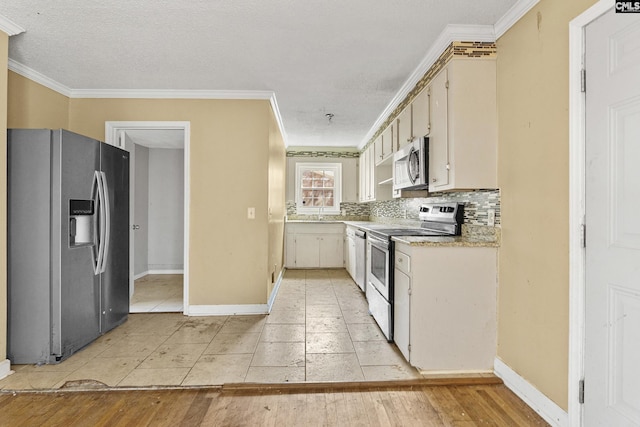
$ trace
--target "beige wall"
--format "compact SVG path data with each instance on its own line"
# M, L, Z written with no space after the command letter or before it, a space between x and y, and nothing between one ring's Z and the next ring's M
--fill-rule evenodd
M250 304L266 304L265 279L269 275L266 263L268 259L267 215L269 144L269 102L244 100L150 100L120 99L70 99L69 129L104 141L104 121L191 121L190 166L190 280L189 297L191 305ZM256 207L256 220L247 219L247 207Z
M13 72L9 72L9 96L11 107L8 112L8 128L49 128L53 129L68 128L69 106L69 98L39 84L35 84L30 80Z
M190 305L263 304L267 302L267 283L271 284L270 233L268 215L270 154L282 140L277 129L270 138L271 108L268 100L159 100L123 99L69 99L67 129L104 141L105 121L187 121L191 122L190 163L190 299ZM24 107L23 97L44 90L38 84L12 75L9 93L9 116L13 126L50 127L58 119L57 108L60 101L55 97L43 97L40 106L34 110ZM247 207L256 207L256 220L247 219ZM277 228L272 239L277 245ZM284 212L284 200L279 210ZM274 180L278 172L275 165ZM284 182L284 169L280 173ZM274 139L272 148L269 140Z
M569 183L568 78L569 47L568 39L569 21L588 8L595 0L543 0L497 41L498 61L499 159L498 176L501 195L502 244L499 253L498 357L566 411L568 396L569 299L568 200Z
M0 30L0 177L0 221L0 363L6 359L7 321L7 265L6 246L7 242L6 229L6 196L7 192L6 183L7 169L6 164L7 106L8 70L8 44L9 36Z

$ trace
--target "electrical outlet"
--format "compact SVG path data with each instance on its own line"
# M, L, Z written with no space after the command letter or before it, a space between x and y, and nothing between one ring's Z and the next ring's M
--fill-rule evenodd
M247 215L248 219L255 219L255 207L249 207L247 211Z
M491 209L487 211L488 215L488 226L495 226L495 210Z

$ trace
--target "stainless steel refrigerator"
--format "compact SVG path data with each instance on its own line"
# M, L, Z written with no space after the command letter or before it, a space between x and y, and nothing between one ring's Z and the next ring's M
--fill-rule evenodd
M9 129L8 134L8 323L7 350L9 360L14 364L55 363L61 361L126 320L129 310L129 153L123 150L65 130L31 129Z

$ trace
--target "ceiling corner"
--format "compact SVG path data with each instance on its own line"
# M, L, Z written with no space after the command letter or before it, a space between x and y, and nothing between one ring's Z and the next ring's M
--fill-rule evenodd
M496 40L502 36L507 31L521 18L539 2L539 0L518 0L503 16L494 24Z
M25 32L25 30L17 24L12 21L4 16L0 15L0 30L4 32L10 36L13 36Z
M72 90L66 86L46 76L41 73L30 68L10 58L8 59L8 69L22 76L42 85L67 97L71 97Z

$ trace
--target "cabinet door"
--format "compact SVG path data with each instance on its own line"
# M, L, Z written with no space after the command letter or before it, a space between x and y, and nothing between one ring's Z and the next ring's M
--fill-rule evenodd
M371 201L375 200L376 196L375 167L375 155L374 146L372 143L367 150L368 152L367 159L368 175L367 186L368 192L368 196L367 200Z
M396 144L397 146L396 139L394 133L394 125L390 124L385 130L382 134L382 142L383 152L384 158L392 154L396 151Z
M326 234L319 237L319 267L324 268L339 268L344 266L344 257L343 253L344 243L342 234Z
M347 252L345 255L345 264L347 265L347 269L352 278L355 280L356 269L355 265L356 261L356 249L355 238L349 237L347 240Z
M320 239L322 235L318 234L296 234L295 241L295 253L296 261L295 266L298 268L315 268L319 267L320 251Z
M363 202L367 201L367 195L366 182L368 175L366 164L366 150L361 153L359 160L359 201Z
M429 137L429 191L436 191L449 184L449 146L448 123L448 75L446 67L435 77L430 86L431 94L431 129Z
M430 99L430 88L425 88L414 100L412 104L412 135L419 138L429 134L430 130L430 105L429 107Z
M410 104L401 112L396 121L397 131L398 147L401 148L409 143L412 139L412 125L411 121L412 115L412 108Z
M293 233L286 233L285 250L285 263L286 267L291 268L296 268L296 248L295 239L296 235Z
M382 135L379 135L376 139L372 145L373 145L374 149L374 154L375 162L376 164L381 162L384 158L385 154L384 155L383 139Z
M397 346L407 361L410 361L410 354L409 350L410 338L410 296L411 280L409 276L396 268L394 271L394 284L395 288L394 293L394 340Z

